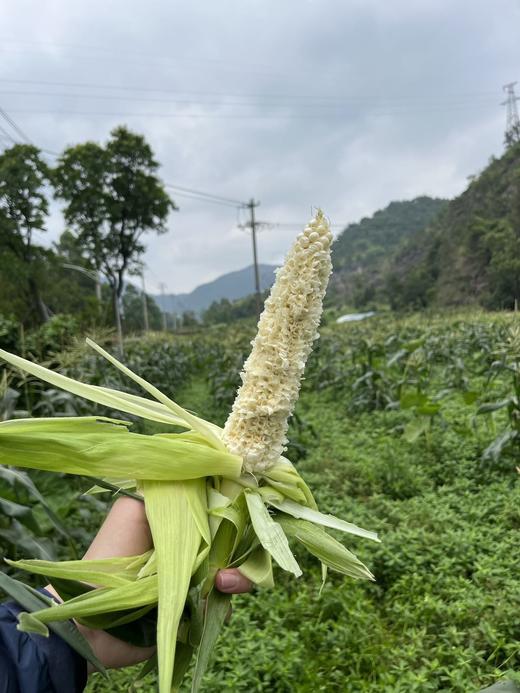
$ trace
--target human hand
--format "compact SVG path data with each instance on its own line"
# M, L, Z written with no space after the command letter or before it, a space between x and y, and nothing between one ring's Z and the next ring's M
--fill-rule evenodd
M128 497L120 497L115 502L85 555L83 559L97 559L138 555L144 553L153 547L152 537L146 516L144 503ZM144 648L133 646L118 639L101 630L90 629L78 624L79 629L88 641L95 654L106 668L117 668L136 664L149 658L154 652L156 648ZM237 569L220 570L216 577L215 583L218 590L228 594L236 594L251 591L252 583L241 575ZM51 586L46 587L58 600L59 596ZM89 666L89 673L94 670Z

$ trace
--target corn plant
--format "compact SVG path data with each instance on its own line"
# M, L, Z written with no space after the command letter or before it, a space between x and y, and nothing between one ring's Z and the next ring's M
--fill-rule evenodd
M496 360L492 363L489 381L493 381L500 375L507 377L508 388L503 397L481 404L477 411L477 415L492 415L496 412L503 410L507 415L507 424L493 441L485 450L482 456L483 460L490 460L497 461L507 449L520 448L520 329L517 325L507 330L504 340L495 351Z

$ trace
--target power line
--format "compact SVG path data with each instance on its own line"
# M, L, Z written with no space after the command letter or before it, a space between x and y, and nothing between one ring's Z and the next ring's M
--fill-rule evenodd
M234 209L237 205L226 203L228 202L223 202L209 198L193 195L186 193L179 192L174 189L174 193L176 197L183 197L187 199L200 202L214 204L225 207L229 208L233 207ZM169 187L166 183L164 187Z
M60 153L49 150L44 148L40 148L40 152L44 153L53 157L59 158L61 155Z
M165 187L175 190L175 194L204 202L237 208L237 215L240 209L249 208L251 215L250 226L252 233L255 285L257 314L260 315L261 307L261 300L258 261L256 237L255 208L260 204L252 199L247 203L234 199L206 192L169 183L164 183ZM122 330L119 303L117 297L114 297L116 320L121 356L123 356L123 347ZM146 333L149 329L144 274L144 269L141 273L144 328ZM9 116L0 107L0 113L19 134L28 142L30 141L23 132ZM162 281L159 285L163 301L162 318L163 332L167 329L167 319L164 307L164 297L166 286ZM13 142L15 141L0 124L0 127ZM58 154L48 150L41 150L58 157Z
M28 144L32 144L31 140L28 137L6 112L0 107L0 116L4 118L4 119L11 127L21 138L23 140Z
M169 183L164 183L165 187L170 188L176 192L176 195L184 196L190 199L199 200L226 206L238 207L244 207L248 204L241 201L221 196L215 194L184 187ZM30 143L31 141L8 114L0 107L0 114L11 126L26 142ZM0 131L15 144L17 144L16 140L11 136L7 130L0 124ZM39 149L43 152L57 157L61 154L45 149Z
M231 206L239 206L244 207L249 204L242 201L217 195L214 194L196 190L191 188L182 187L171 183L165 183L165 186L180 192L188 194L196 195L201 197L210 198L217 202L228 204Z
M11 117L0 107L0 114L9 124L22 139L28 144L34 144L30 139ZM12 137L8 131L0 125L0 130L14 144L20 144L17 140ZM47 149L41 148L39 152L55 157L59 157L60 154Z
M267 97L263 95L236 97L221 95L218 100L214 100L187 98L162 98L152 97L148 94L144 96L108 94L57 92L49 91L5 90L0 92L0 96L47 97L99 100L104 101L124 101L151 102L181 105L250 107L272 106L287 107L297 106L304 109L314 108L319 109L328 109L347 106L393 104L399 105L400 99L376 98L372 97L368 99L354 98L299 97L297 105L293 102L296 97L282 95L275 97ZM474 102L476 97L465 97L457 96L444 102L449 105L459 106ZM211 93L195 92L197 94L215 99L216 95ZM439 98L431 97L426 103L439 103ZM248 100L234 101L228 101L229 98L239 98ZM490 96L477 97L487 100L495 100ZM174 92L178 97L180 92ZM417 102L417 98L411 100Z
M276 67L264 65L245 64L241 61L217 60L213 58L191 58L184 56L170 56L153 54L137 51L116 51L99 46L89 46L74 44L58 44L49 42L39 43L24 41L14 41L3 37L1 51L18 53L22 51L7 47L5 43L18 43L33 46L33 50L24 49L24 55L29 52L38 54L42 46L64 47L74 49L66 54L80 59L95 61L106 61L108 56L124 56L126 63L137 63L142 66L144 57L149 65L172 65L184 64L184 70L207 70L212 67L225 72L243 74L273 75L279 73Z
M13 144L17 144L17 140L13 138L9 132L0 124L0 132L3 133L4 138L9 141Z
M175 195L185 197L189 199L238 208L237 213L242 209L248 208L250 210L251 218L249 222L245 224L237 223L238 226L251 228L253 237L253 250L255 269L255 281L258 297L260 292L259 285L257 262L256 234L262 227L271 229L277 227L303 228L304 224L289 222L282 222L260 221L255 220L254 209L260 204L250 200L247 204L243 201L173 184L174 183L164 183L165 186L175 191ZM30 142L29 138L4 110L0 108L0 115L2 115L16 132L28 142ZM14 143L17 141L0 125L0 131ZM40 151L59 158L60 154L51 150L41 149ZM338 227L344 227L347 225L335 224L331 224L331 226Z
M314 101L321 102L326 101L340 103L353 103L410 102L422 101L439 103L439 101L481 98L492 98L495 91L472 92L441 95L429 95L426 99L408 94L389 96L375 99L373 95L365 96L330 96L305 93L301 94L291 94L286 91L274 94L242 93L228 93L204 90L189 90L173 88L136 85L105 84L85 82L71 82L5 78L1 77L0 83L13 84L25 84L76 88L83 89L96 89L120 91L130 91L150 93L172 93L178 95L188 95L208 96L226 98L239 98L244 99L249 98L267 100L302 100L308 102Z
M260 203L252 199L247 203L239 200L218 195L211 193L169 183L164 183L165 186L175 191L175 194L199 201L231 207L235 207L238 215L241 209L249 208L250 212L250 220L247 226L251 227L252 237L254 268L256 301L257 305L257 313L260 314L261 306L261 301L256 232L259 227L266 224L266 222L256 222L255 217L255 209ZM0 113L9 123L26 141L30 141L23 132L9 116L0 107ZM144 288L144 274L142 274L143 290L142 288L143 300L146 301L146 296ZM164 283L160 283L160 289L163 296L166 286ZM163 310L163 329L166 330L166 317ZM49 150L42 150L54 156L60 155ZM145 326L147 322L146 305L144 305L145 317ZM117 314L118 322L118 334L122 334L120 330L119 317ZM116 313L118 313L118 306L116 306ZM121 350L122 348L122 341L120 340ZM9 137L11 136L5 131Z
M239 120L303 120L341 118L352 115L354 110L342 108L327 112L310 112L302 113L294 110L289 106L273 106L279 110L270 112L250 113L194 112L173 113L169 112L105 111L52 108L11 108L11 113L27 115L54 115L100 117L109 118L141 118L188 119ZM475 104L468 103L449 106L424 106L412 108L404 105L400 106L380 108L376 106L368 112L378 117L393 116L412 116L424 113L443 113L458 112L466 110L475 110ZM481 104L482 107L489 108L493 107L493 102ZM355 113L365 113L358 108Z

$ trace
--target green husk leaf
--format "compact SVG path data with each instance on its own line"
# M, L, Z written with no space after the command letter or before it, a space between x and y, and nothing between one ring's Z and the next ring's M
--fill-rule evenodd
M199 432L203 437L217 449L224 450L224 445L219 436L215 433L214 428L202 419L192 414L177 404L141 377L134 373L101 347L87 337L86 341L88 345L96 351L127 376L139 385L162 404L172 411L174 415L183 420L185 426Z
M277 516L278 521L288 536L294 537L298 541L312 554L318 558L322 563L332 569L354 578L374 580L374 577L367 567L351 552L321 528L307 521L293 519L287 516Z
M231 522L224 520L220 525L211 545L208 562L208 569L203 589L203 596L207 596L213 586L216 574L221 569L228 567L232 554L233 547L236 534L236 528Z
M310 489L290 461L282 456L279 461L265 472L262 476L275 488L286 496L297 502L302 502L307 506L317 510L317 505ZM289 489L294 486L297 490L291 493Z
M228 507L231 503L231 499L222 494L210 485L208 488L208 506L209 518L208 516L211 538L214 538L222 519L219 515L214 513L215 510Z
M0 349L0 357L13 366L65 391L101 405L106 406L118 411L129 413L142 418L171 425L187 427L185 419L173 414L171 410L147 399L108 388L85 384L63 375L50 370L30 361Z
M136 481L125 481L120 484L115 484L107 480L94 477L93 478L97 485L93 487L82 495L92 495L102 493L111 492L114 497L119 495L128 497L142 501L144 500L142 496L130 490L136 488Z
M201 585L197 585L189 590L187 604L189 611L189 623L188 642L193 648L197 648L202 638L204 623L205 602L202 598L202 589Z
M155 550L153 550L150 556L144 566L140 570L138 574L138 579L157 573L157 554Z
M146 660L129 690L129 693L136 693L142 690L141 684L146 676L157 669L157 655L155 652L150 658Z
M322 596L321 595L326 583L328 574L328 566L322 562L321 563L321 575L322 579L319 592L319 596Z
M209 594L207 600L203 634L197 654L191 689L192 693L198 693L203 677L208 665L213 648L221 631L228 613L231 599L231 595L222 593L213 588Z
M79 619L80 623L91 628L104 630L109 634L129 644L139 647L152 647L156 645L157 622L157 612L155 607L146 606L139 609L130 610L126 610L109 614L101 614L96 617L90 617ZM115 617L114 621L110 620Z
M49 637L49 631L47 627L31 614L26 612L21 612L19 615L19 625L18 629L24 632L37 634L44 637Z
M101 588L90 591L61 604L39 611L34 614L42 623L46 623L73 618L79 619L104 613L113 612L156 604L158 597L158 577L154 575L125 585L113 588Z
M267 510L261 497L258 493L252 492L247 489L244 491L246 500L253 527L258 538L263 547L270 553L278 565L283 569L294 574L297 578L303 573L302 572L292 553L282 527L276 522L273 519Z
M272 480L269 480L268 486L263 486L262 488L276 491L282 498L287 498L299 503L306 503L306 497L302 490L292 483L290 484L280 482Z
M238 529L243 523L241 515L239 511L235 507L231 506L221 507L215 508L209 511L210 518L217 518L221 520L225 519L232 523Z
M297 519L304 519L316 524L339 530L346 533L380 542L379 538L375 532L369 531L335 517L298 504L287 498L281 502L271 497L267 497L267 502L277 509Z
M13 435L22 433L25 435L40 435L49 434L55 432L58 426L61 433L75 433L79 426L90 424L102 424L111 425L114 430L120 429L125 430L132 425L131 422L102 416L95 416L75 417L59 416L57 417L49 417L8 420L0 423L1 431L7 431Z
M76 580L63 579L54 577L52 579L52 585L60 597L62 601L67 601L87 592L92 591L96 588Z
M210 557L210 567L205 587L207 592L212 587L216 572L220 569L237 565L236 559L243 561L248 554L253 550L258 542L253 532L249 542L243 540L249 518L249 513L244 495L242 491L230 506L216 508L210 512L210 519L213 514L222 521L213 539ZM230 563L235 556L235 564Z
M256 585L267 588L272 588L274 584L271 556L263 547L257 547L250 555L245 562L238 566L238 571Z
M30 612L37 612L46 606L53 603L50 598L28 587L22 583L0 572L0 588L19 604ZM87 640L83 637L74 624L69 621L49 624L49 628L64 640L81 656L88 661L99 671L108 678L105 668L93 652Z
M192 570L192 584L196 584L204 579L205 566L207 562L210 550L210 546L202 542Z
M125 426L110 420L93 417L62 418L44 420L32 419L0 422L0 464L99 477L117 477L123 471L137 479L172 480L184 480L216 475L235 477L240 475L242 462L240 457L202 444L184 442L181 435L174 437L151 436L129 432Z
M206 485L198 480L184 482L184 486L186 491L186 498L200 534L204 542L209 546L211 543L211 537L208 519L208 501Z
M194 653L195 649L191 644L179 642L176 648L174 670L172 681L172 693L176 693L180 690L180 686L188 669Z
M210 524L216 520L218 524L212 526L216 528L212 538L212 542L209 558L209 565L204 588L205 594L211 589L215 575L218 570L229 566L229 562L242 538L248 518L248 512L241 488L238 486L240 494L232 503L230 498L217 492L212 497L215 504L221 502L228 503L209 510L209 518Z
M285 500L286 496L278 490L271 486L271 484L267 484L262 486L258 488L258 492L262 497L265 503L271 503L271 501L281 503Z
M133 609L123 609L119 611L103 613L80 618L80 622L89 627L95 629L108 630L112 631L119 628L143 619L143 617L150 614L154 625L154 634L153 643L155 643L156 610L154 605L147 605ZM125 637L120 638L128 642Z
M191 576L202 538L192 509L200 503L202 495L193 483L143 481L146 510L154 542L157 557L159 590L158 609L157 642L159 670L159 693L170 693L172 684L175 656L177 633L187 597ZM205 488L205 480L201 480L198 484ZM206 508L200 508L196 514L204 512Z
M152 552L141 555L123 558L69 561L58 562L38 560L33 559L13 561L5 559L8 564L31 573L49 577L80 581L94 584L105 587L118 587L136 579L140 567L145 564Z

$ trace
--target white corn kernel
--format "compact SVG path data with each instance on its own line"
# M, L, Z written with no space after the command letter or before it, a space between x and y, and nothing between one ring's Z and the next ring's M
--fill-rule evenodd
M277 271L276 279L259 322L257 335L252 344L252 351L244 366L241 376L242 383L223 431L223 440L230 452L241 455L243 459L243 470L252 473L265 471L277 461L285 449L288 420L296 402L306 361L318 336L317 330L321 316L323 299L331 270L330 247L332 236L328 223L320 209L314 218L300 235L287 255L284 266Z

